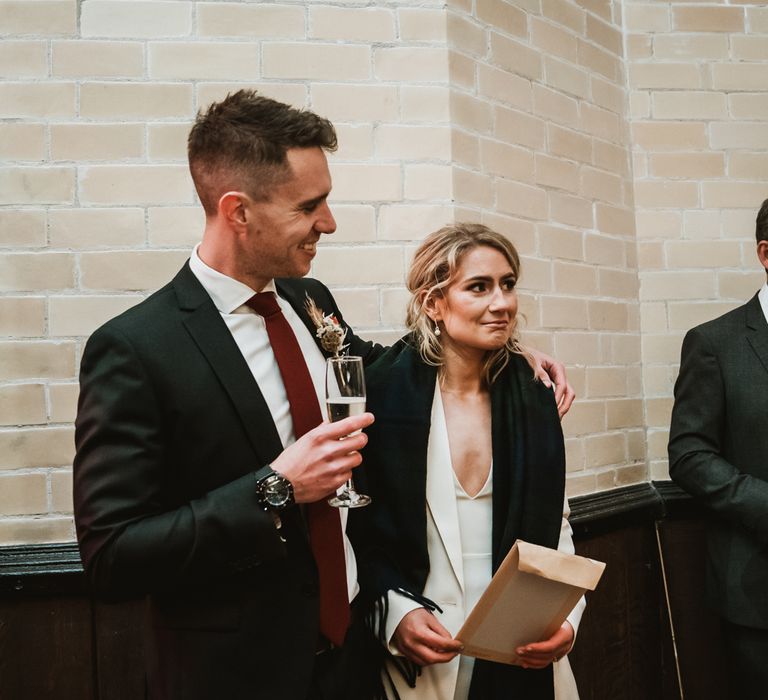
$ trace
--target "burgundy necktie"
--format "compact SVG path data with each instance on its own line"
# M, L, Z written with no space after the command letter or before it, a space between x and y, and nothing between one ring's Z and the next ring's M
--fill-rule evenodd
M349 624L350 614L347 590L345 556L339 512L324 499L307 505L306 509L312 550L319 574L320 614L320 630L325 637L337 646L342 644ZM296 439L322 423L322 416L313 384L304 358L293 331L278 305L275 293L263 292L255 295L245 303L264 318L270 342L282 377L289 403Z

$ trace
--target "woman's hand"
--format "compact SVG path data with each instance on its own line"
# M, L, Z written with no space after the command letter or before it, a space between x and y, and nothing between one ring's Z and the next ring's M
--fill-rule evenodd
M568 412L576 396L573 388L567 381L565 366L548 355L540 351L526 347L526 351L530 353L536 364L534 368L535 376L547 387L554 385L556 402L560 419Z
M421 666L447 662L454 658L462 648L461 642L453 639L451 635L437 619L434 615L424 608L418 608L405 615L395 630L392 641L399 651L412 661Z
M567 620L548 640L525 645L516 649L516 653L521 659L522 667L538 669L544 668L554 661L558 661L569 652L575 637L573 628Z

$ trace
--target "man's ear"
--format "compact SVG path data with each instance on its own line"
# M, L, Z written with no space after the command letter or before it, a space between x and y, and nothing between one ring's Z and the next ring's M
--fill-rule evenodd
M757 243L757 254L760 261L768 274L768 240L762 240Z
M238 230L244 227L247 221L247 210L246 212L247 197L244 193L236 191L228 191L219 198L218 205L218 210L220 215L229 225L233 230Z

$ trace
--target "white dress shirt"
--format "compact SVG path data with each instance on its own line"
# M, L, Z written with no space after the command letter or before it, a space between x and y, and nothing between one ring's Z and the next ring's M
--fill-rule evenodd
M768 283L764 283L763 287L759 290L758 297L762 310L767 322L768 322Z
M284 448L295 442L295 437L289 402L277 362L269 340L264 319L244 303L257 292L246 285L213 269L200 259L197 245L190 257L190 269L209 295L231 333L264 397L276 427ZM309 370L321 410L325 403L324 379L325 375L325 360L312 335L289 303L277 294L277 301L297 340ZM358 591L356 560L350 543L344 532L345 557L349 599L353 599ZM342 530L346 528L347 514L346 509L340 508ZM261 291L277 292L273 279ZM254 464L254 471L263 465Z

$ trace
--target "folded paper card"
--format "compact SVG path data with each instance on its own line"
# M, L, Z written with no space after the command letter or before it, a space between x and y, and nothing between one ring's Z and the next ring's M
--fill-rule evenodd
M467 618L456 638L464 643L463 655L509 664L520 663L514 649L525 644L548 639L562 624L586 590L594 590L605 568L604 563L517 540L499 567L487 588Z

